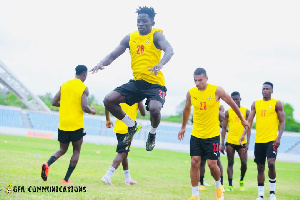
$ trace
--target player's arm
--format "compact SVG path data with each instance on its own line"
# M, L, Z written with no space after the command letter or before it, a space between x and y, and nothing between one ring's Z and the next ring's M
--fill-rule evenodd
M159 70L162 69L165 64L170 60L173 55L174 54L173 49L169 42L168 42L163 34L163 33L156 31L158 32L155 32L153 37L153 41L155 45L158 49L162 49L164 52L164 54L162 58L159 63L152 68L148 69L152 73L153 71L155 75L157 75Z
M250 126L250 127L247 133L247 140L246 149L248 150L249 145L250 141L251 133L251 127L253 120L253 118L251 124L249 122ZM250 112L247 108L246 113L246 119L249 123L248 119L249 121Z
M251 128L253 121L254 118L256 113L255 106L255 102L253 102L251 106L251 111L249 115L248 116L247 120L250 126L250 128L249 129L245 128L242 135L240 139L240 143L241 145L243 141L244 141L246 133L247 133L247 147L249 146L251 133ZM247 116L247 113L246 114Z
M108 128L112 128L110 127L114 125L113 124L110 120L110 114L108 110L107 109L106 107L105 109L106 123L106 127Z
M90 72L95 73L97 73L99 69L102 70L107 66L111 64L114 60L124 53L127 48L129 48L130 35L128 35L123 38L118 46L109 54L102 60L92 69L91 68Z
M224 155L225 145L225 138L227 130L228 120L229 116L228 109L225 113L224 122L223 120L222 127L222 142L221 147L221 151Z
M280 145L280 140L285 128L285 114L284 112L282 103L279 101L277 101L276 104L275 108L278 116L280 126L279 124L279 132L277 137L276 140L275 139L273 146L274 144L275 148L278 148Z
M87 113L96 114L96 112L97 112L95 108L91 107L88 106L88 101L89 91L87 87L86 87L83 93L81 98L81 102L82 110Z
M140 112L141 115L144 116L145 116L146 112L143 104L143 101L142 101L138 103L138 108Z
M181 129L178 134L178 140L183 140L186 128L187 123L191 112L191 96L189 92L188 92L186 96L186 101L185 106L183 112L183 118L182 125Z
M61 89L59 89L59 90L54 97L52 101L52 106L60 107L60 101L61 93Z
M239 108L229 95L226 93L222 87L218 87L216 91L216 99L219 99L220 98L228 104L234 111L240 119L242 124L245 128L250 128L249 124L243 117L241 113Z

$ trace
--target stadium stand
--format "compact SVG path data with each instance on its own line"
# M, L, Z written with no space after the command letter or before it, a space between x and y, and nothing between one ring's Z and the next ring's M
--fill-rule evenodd
M0 126L5 126L12 127L23 128L23 123L21 111L14 110L10 110L0 109Z
M58 127L58 114L44 113L32 112L28 112L28 116L31 124L34 129L39 130L56 131L57 131Z

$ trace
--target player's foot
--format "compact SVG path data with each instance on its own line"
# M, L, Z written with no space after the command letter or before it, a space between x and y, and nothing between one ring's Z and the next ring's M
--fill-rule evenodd
M112 185L110 177L104 176L103 176L101 180L104 184L111 185Z
M200 191L204 191L205 190L205 186L204 185L200 185L199 188Z
M132 185L137 184L137 181L135 181L131 179L127 181L125 181L126 186L127 185Z
M233 186L228 186L226 189L226 191L230 192L233 191Z
M204 182L204 186L206 186L210 187L212 185L205 183L207 182Z
M69 180L67 181L63 180L62 179L61 184L71 185L73 183Z
M256 200L263 200L265 199L261 197L257 197L259 198L256 198Z
M154 149L155 145L155 138L156 134L153 134L149 133L148 136L148 138L146 142L146 150L148 151L152 151Z
M240 181L240 189L241 191L245 191L244 182L242 181Z
M276 198L275 194L271 193L273 194L270 194L270 200L276 200Z
M47 181L48 174L49 170L48 163L46 162L42 164L41 177L44 181Z
M216 188L216 200L224 200L224 194L222 190L222 188Z
M128 127L128 132L124 138L123 141L124 144L129 143L136 132L137 132L141 129L141 125L137 124L137 122L135 122L135 126L131 127Z
M190 200L200 200L200 197L197 197L193 196L188 199Z

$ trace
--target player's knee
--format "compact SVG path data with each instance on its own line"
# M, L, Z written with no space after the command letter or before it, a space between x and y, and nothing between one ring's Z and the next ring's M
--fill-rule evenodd
M275 169L275 161L272 161L268 162L268 168L271 169Z
M234 160L232 159L228 159L228 166L233 166L234 162Z
M200 167L200 163L199 160L195 159L192 159L191 162L191 166L194 168L199 168Z

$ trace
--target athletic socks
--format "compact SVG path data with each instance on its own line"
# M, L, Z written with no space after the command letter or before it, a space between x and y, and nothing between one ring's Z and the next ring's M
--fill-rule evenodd
M47 162L48 166L49 166L55 162L56 161L56 157L55 156L51 156L49 160Z
M241 175L240 177L240 181L243 181L244 176Z
M200 184L203 185L204 185L204 176L200 176Z
M215 181L215 187L217 188L221 188L221 184L220 179L219 181Z
M223 176L220 176L220 180L222 186L223 184Z
M228 179L229 185L230 186L232 186L232 179Z
M113 167L111 165L105 175L105 176L110 177L112 176L116 169Z
M199 190L198 186L193 187L192 185L192 196L197 197L199 197Z
M126 113L125 116L121 121L125 123L128 127L132 127L135 126L135 121L133 121Z
M130 175L129 170L122 170L124 171L125 181L130 181L131 180L131 176Z
M74 165L70 164L68 170L64 179L67 183L69 179L69 178L71 175L76 166L77 165Z
M258 196L261 196L259 197L264 198L264 183L258 183Z
M151 134L155 134L157 129L158 128L153 128L151 125L151 128L149 132Z
M271 193L275 194L276 179L277 178L273 179L270 179L269 177L270 189L270 194L273 194Z

